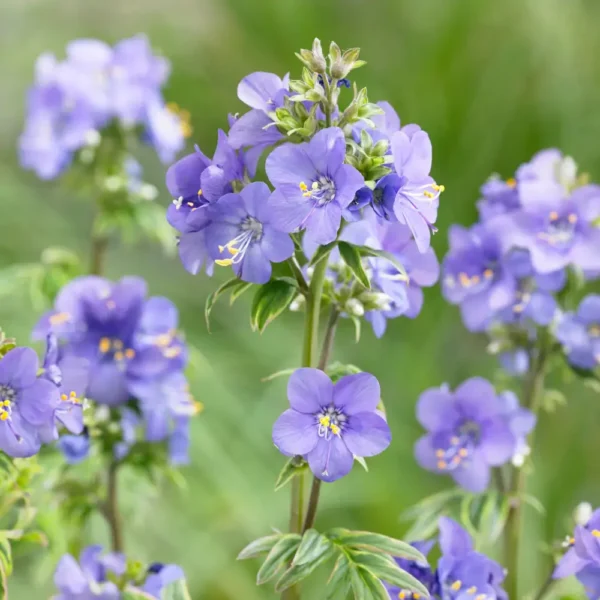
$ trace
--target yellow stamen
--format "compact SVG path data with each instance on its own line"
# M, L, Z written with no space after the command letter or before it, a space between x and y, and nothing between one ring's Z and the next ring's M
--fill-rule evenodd
M416 593L413 593L413 598L414 600L418 600L422 597L421 596L418 592L414 592Z
M134 350L130 348L129 348L125 350L125 356L127 359L131 359L135 357L135 353L136 354Z
M468 450L465 448L461 448L459 451L459 456L463 458L467 457L468 455Z
M435 195L431 192L428 191L424 191L423 194L426 197L432 199L430 198L434 198Z
M599 538L600 538L600 530L596 529L595 529L591 532L594 537Z
M467 590L467 593L471 594L475 594L477 592L477 588L474 586L473 586Z
M506 184L511 188L515 188L517 184L517 182L515 178L510 178L506 180Z
M99 348L100 352L105 353L106 353L110 350L111 346L111 342L109 338L104 337L100 340L99 344Z
M235 256L239 253L239 249L236 248L232 246L228 248L229 253L234 256Z
M456 580L450 587L452 588L450 589L457 591L461 589L462 584L461 580Z
M493 270L489 269L486 269L484 272L484 276L489 279L490 278L493 276Z
M203 403L198 401L194 401L194 413L192 414L196 415L199 414L204 411L204 405Z
M123 352L119 351L118 351L114 353L114 359L118 361L122 361L124 357L124 356Z
M475 284L479 283L480 279L481 278L477 275L474 275L471 280L472 284Z
M9 400L5 400L4 402L0 403L2 405L7 407L11 405L11 401Z
M71 399L72 398L76 398L77 397L77 393L75 391L71 391L69 395Z
M334 435L339 435L340 433L340 429L337 425L333 424L331 424L330 427L331 430Z
M55 314L54 314L49 317L49 321L51 325L59 325L69 321L71 315L67 312L60 312Z
M330 419L328 416L324 416L319 419L320 426L321 425L326 428L330 426Z
M574 224L578 221L578 217L576 214L572 213L568 215L568 222L572 224Z
M201 196L203 193L202 189L199 189L197 193L198 196Z
M559 216L557 212L556 211L552 211L551 213L550 211L549 217L551 221L555 221L558 220Z
M400 591L398 595L398 599L401 600L405 600L406 598L406 593L404 591Z
M215 263L220 266L230 266L233 264L233 260L231 259L219 259L215 260Z
M441 470L445 469L447 468L447 464L445 461L441 460L437 462L437 468Z
M299 185L299 187L301 190L301 191L305 192L309 189L308 188L305 182L301 182Z
M123 343L122 341L118 339L113 341L113 347L117 350L122 350L123 348Z
M486 600L487 596L486 594L480 594L475 597L475 600Z
M181 347L179 347L175 346L175 347L166 348L163 352L163 356L167 358L175 358L181 354Z
M445 187L446 186L442 185L433 184L432 187L435 191L437 191L441 193L445 191Z
M470 283L470 279L467 274L463 272L459 274L459 278L460 284L464 287L468 286Z
M441 458L442 458L446 455L445 454L444 450L440 449L439 448L436 452L436 457Z
M450 441L452 445L456 445L460 442L460 438L456 436L452 436L450 440Z
M161 334L155 337L155 344L160 347L164 347L169 346L172 341L173 337L171 333L164 333L166 334Z
M9 418L9 416L8 412L3 412L1 413L0 414L0 420L5 421Z

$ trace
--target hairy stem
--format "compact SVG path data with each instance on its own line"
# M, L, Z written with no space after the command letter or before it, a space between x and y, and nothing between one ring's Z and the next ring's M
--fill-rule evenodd
M121 521L118 506L118 463L113 460L109 463L107 474L107 493L106 504L104 514L109 526L111 535L111 544L113 552L124 552L123 539Z
M317 512L321 486L321 480L314 476L313 478L310 497L302 533L313 527Z
M527 470L522 467L515 468L509 490L509 498L510 506L505 527L505 542L504 546L505 556L504 565L508 570L506 588L509 598L519 598L518 591L518 575L520 543L522 536L523 512L524 505L523 498L526 488ZM548 351L545 337L540 333L540 340L537 354L531 358L531 364L529 372L525 380L522 400L523 406L537 414L544 388L544 382L548 360ZM533 448L533 431L529 437L529 445Z
M321 302L327 264L327 259L323 258L315 267L309 289L306 296L306 305L302 362L303 367L317 367L317 353ZM289 530L293 533L302 533L304 518L304 475L302 474L293 478L291 484L291 500ZM282 593L282 600L298 600L300 596L299 586L293 586Z

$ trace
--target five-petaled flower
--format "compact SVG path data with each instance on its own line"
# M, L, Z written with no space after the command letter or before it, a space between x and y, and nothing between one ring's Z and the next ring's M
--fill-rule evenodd
M514 456L523 443L523 430L512 422L516 408L507 404L507 398L497 395L491 383L482 378L475 377L464 382L453 393L446 387L428 389L422 394L417 404L417 419L429 432L416 443L415 450L416 459L423 468L442 474L449 474L462 487L474 493L480 493L488 487L492 467L504 464Z
M584 369L594 369L600 362L600 295L592 294L582 300L576 312L564 314L556 329L556 337L562 345L570 363L577 367Z
M291 407L282 414L273 426L273 442L282 453L289 456L299 455L305 457L314 475L323 481L332 482L348 474L352 469L354 457L370 457L378 454L387 448L391 441L391 433L386 421L377 410L380 399L380 388L377 379L372 375L365 373L345 376L335 383L321 370L301 367L292 374L288 383L288 397Z

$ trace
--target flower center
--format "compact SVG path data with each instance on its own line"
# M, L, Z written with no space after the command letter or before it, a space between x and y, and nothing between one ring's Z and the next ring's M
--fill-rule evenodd
M233 258L218 259L214 262L221 266L228 266L241 262L249 247L253 244L262 240L264 225L254 217L248 216L240 223L238 235L224 245L219 246L220 253L228 252Z
M99 342L98 349L104 359L116 361L117 363L124 364L124 361L134 359L136 352L131 348L125 348L123 341L117 338L102 337Z
M11 415L12 411L12 404L16 399L16 391L9 386L3 385L0 388L0 421L5 421L9 419Z
M340 436L347 423L347 416L333 406L322 409L319 413L316 413L316 422L318 429L318 435L328 440L334 435Z
M464 586L462 581L457 579L450 584L446 584L448 590L452 592L461 592L463 591L472 596L474 600L487 600L488 597L487 594L477 594L477 586L472 586L467 588L463 590ZM459 596L462 597L462 592Z
M403 195L412 202L425 202L430 203L439 197L441 193L445 191L445 185L439 185L433 182L431 183L416 185L411 184L406 177L402 177L401 180L400 190Z
M81 404L82 400L78 397L76 392L71 390L69 394L65 393L61 394L60 398L62 402L68 402L74 404Z
M450 437L447 448L439 448L436 450L437 468L443 471L451 471L460 466L463 461L469 457L480 438L480 428L477 423L470 421L465 421L458 429L455 434Z
M336 192L335 183L329 178L321 175L317 180L312 182L310 189L305 182L301 182L298 187L303 191L303 196L309 198L313 199L318 206L321 206L330 202L335 198Z
M578 215L572 212L561 216L555 210L549 213L546 227L546 231L538 232L538 238L546 242L551 246L560 247L570 246L573 239L578 221Z
M471 275L463 271L459 272L457 276L449 274L445 277L445 282L449 287L453 287L457 284L464 289L470 289L480 285L481 284L486 284L493 279L495 273L493 268L487 267L482 272Z

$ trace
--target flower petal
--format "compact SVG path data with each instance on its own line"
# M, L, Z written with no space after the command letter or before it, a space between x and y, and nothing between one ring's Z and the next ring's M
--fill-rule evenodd
M288 382L287 393L291 408L299 412L313 415L318 412L324 407L330 406L333 400L334 386L330 378L322 370L311 368L299 368L290 377Z
M349 450L356 456L365 457L374 456L384 451L391 444L391 431L386 421L380 416L374 412L363 412L352 415L349 420L347 428L343 432L342 436L344 442Z
M429 431L451 430L460 417L453 394L446 387L434 388L425 391L420 397L417 404L416 411L417 418L423 427Z
M375 376L365 372L356 374L344 376L335 384L333 391L333 402L336 408L340 409L345 415L356 415L356 414L375 410L380 401L381 396L381 392L379 383Z
M288 456L299 455L304 455L310 452L316 445L319 439L318 432L318 426L314 415L303 414L292 409L288 409L278 418L273 427L272 436L273 442L280 452Z
M478 450L483 456L486 462L492 466L499 466L509 461L516 449L516 440L507 423L500 419L494 419L484 423L481 430L481 435Z
M19 347L11 350L0 360L0 382L8 385L17 390L31 385L35 382L39 363L37 355L33 349L26 347Z
M309 157L306 151L308 144L295 144L287 143L273 150L266 160L266 170L268 177L272 184L276 187L286 184L291 184L299 188L300 183L304 182L308 187L315 180L318 174L313 163Z
M306 457L308 461L310 469L316 477L326 482L333 482L345 476L351 471L354 459L352 454L340 437L334 435L328 440L322 437L318 439L317 445Z
M471 492L477 494L485 491L488 486L490 479L490 468L483 458L476 453L474 453L469 460L464 462L455 470L451 474L458 485Z

